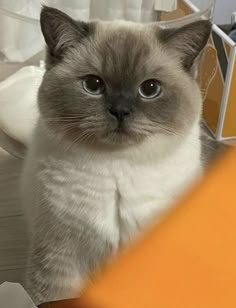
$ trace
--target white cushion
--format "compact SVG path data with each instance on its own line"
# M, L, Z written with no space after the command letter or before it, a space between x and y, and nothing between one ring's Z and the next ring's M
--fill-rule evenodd
M36 124L39 114L37 106L37 93L45 70L42 68L34 66L26 66L21 69L2 82L0 82L0 129L10 137L26 146L29 144L35 124Z

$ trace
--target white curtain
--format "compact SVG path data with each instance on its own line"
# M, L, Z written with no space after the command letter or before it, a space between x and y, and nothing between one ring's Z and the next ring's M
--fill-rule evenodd
M122 19L139 22L145 22L156 21L158 16L157 11L167 11L175 9L177 0L41 0L41 2L38 0L19 0L15 1L9 0L0 0L0 60L13 61L24 61L32 56L42 49L44 44L38 21L41 7L40 3L60 9L67 13L76 19L85 20L96 19L109 20Z
M148 22L157 20L157 11L170 11L176 9L177 4L177 0L67 0L69 1L61 0L44 0L44 3L50 6L62 9L74 17L84 20L93 19L112 20L117 19L121 19L139 22Z
M66 0L44 0L44 3L51 6L62 9L66 12L71 15L75 18L84 20L93 19L111 20L118 19L122 19L134 21L138 21L145 22L152 21L156 20L156 13L154 9L155 4L156 0Z

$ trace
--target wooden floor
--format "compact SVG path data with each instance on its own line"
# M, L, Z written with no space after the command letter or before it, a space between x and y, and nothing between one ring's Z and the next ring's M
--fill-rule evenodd
M27 247L27 243L28 243L26 230L24 220L20 206L19 199L19 176L22 164L21 160L15 158L0 148L0 284L5 281L21 282L22 284L24 268L26 263Z

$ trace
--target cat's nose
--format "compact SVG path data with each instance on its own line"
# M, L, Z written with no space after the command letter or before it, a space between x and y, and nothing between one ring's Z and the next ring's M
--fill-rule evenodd
M117 105L118 106L114 106L110 107L109 111L112 116L113 116L120 122L124 121L125 119L126 118L130 116L131 111L129 107Z

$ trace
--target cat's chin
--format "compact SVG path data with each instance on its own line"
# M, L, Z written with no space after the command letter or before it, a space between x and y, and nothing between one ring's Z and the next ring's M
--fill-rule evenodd
M125 130L118 128L113 131L107 133L103 136L97 139L99 141L104 144L109 145L115 147L115 146L120 147L125 147L134 145L142 142L145 138L145 136L141 135L136 133L131 130Z
M82 144L90 146L97 145L105 146L114 148L127 147L141 143L142 143L147 136L142 134L137 133L130 128L122 126L123 127L110 128L110 127L103 130L99 130L99 129L92 131L88 134L84 131L76 127L72 128L74 129L67 130L55 123L48 125L47 122L47 126L53 134L54 138L56 135L60 140L60 138L65 139L75 146L78 144Z
M143 142L143 140L147 137L136 133L131 130L116 129L112 131L107 131L102 133L96 132L90 136L91 137L84 140L79 138L78 137L78 142L81 143L89 145L97 145L114 148L123 148L136 145Z

